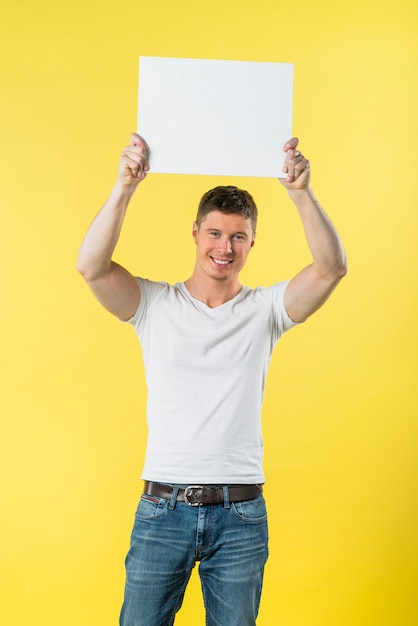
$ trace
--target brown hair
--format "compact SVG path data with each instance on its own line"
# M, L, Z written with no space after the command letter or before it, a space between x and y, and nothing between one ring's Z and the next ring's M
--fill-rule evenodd
M254 200L250 194L246 191L233 186L219 186L210 190L204 194L200 201L196 218L197 227L200 228L201 223L209 212L217 210L227 214L237 214L251 220L251 225L254 233L256 230L258 211Z

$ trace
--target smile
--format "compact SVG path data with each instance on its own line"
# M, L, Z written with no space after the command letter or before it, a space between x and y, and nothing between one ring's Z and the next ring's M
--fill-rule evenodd
M224 266L229 264L232 263L232 260L226 260L218 259L214 257L211 257L211 258L214 262L217 265Z

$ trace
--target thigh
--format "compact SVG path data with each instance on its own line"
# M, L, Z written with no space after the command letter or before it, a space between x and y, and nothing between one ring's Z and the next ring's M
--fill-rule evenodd
M190 516L184 516L180 507L169 509L167 500L146 496L142 496L135 515L135 521L131 537L130 549L126 558L126 576L125 593L120 622L121 626L170 626L174 621L174 617L181 605L187 583L194 564L193 520Z
M209 549L202 559L199 570L201 578L207 617L207 626L254 626L259 607L265 563L268 557L268 533L266 507L262 493L257 499L233 504L228 509L218 508L219 518L214 518L212 526L213 540Z

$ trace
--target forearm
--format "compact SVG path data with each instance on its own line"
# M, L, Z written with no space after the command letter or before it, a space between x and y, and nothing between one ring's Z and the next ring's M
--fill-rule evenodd
M111 270L113 253L119 238L124 218L134 189L126 188L118 182L114 187L108 199L93 221L86 234L79 251L77 266L78 270L87 281L92 281L102 276Z
M341 240L333 224L314 196L313 191L309 188L288 191L289 195L296 207L300 216L304 229L307 242L312 256L314 269L321 278L333 280L341 278L346 273L347 269L346 254Z

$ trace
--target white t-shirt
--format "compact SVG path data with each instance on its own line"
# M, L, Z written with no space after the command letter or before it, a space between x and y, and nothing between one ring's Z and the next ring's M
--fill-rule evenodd
M141 301L137 311L129 322L135 329L141 343L148 389L147 413L148 437L145 464L141 477L145 480L167 483L194 484L242 484L263 483L263 444L261 428L261 410L267 371L273 349L280 336L294 325L286 313L283 297L287 282L279 283L271 287L252 289L245 287L231 300L213 309L191 296L184 283L169 284L138 278L141 294Z

